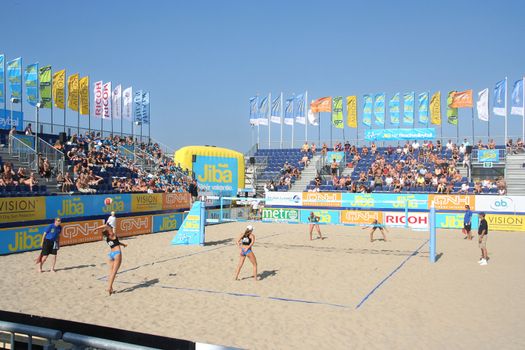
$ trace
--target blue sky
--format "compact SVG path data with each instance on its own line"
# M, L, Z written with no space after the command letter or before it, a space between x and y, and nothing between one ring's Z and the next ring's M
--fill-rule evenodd
M9 60L22 55L25 65L37 61L42 65L51 64L55 70L66 68L69 73L89 74L92 82L102 80L151 91L151 136L173 147L208 144L227 147L243 152L250 148L252 133L248 120L248 100L251 95L283 92L286 97L308 90L309 97L358 95L359 117L362 113L362 94L385 92L388 98L397 92L441 91L443 104L447 91L453 90L493 88L497 81L508 75L510 85L525 74L525 20L525 3L521 1L378 1L372 2L320 1L148 1L19 1L2 2L2 37L0 50ZM471 135L471 110L460 110L460 135ZM509 116L510 136L521 136L521 117ZM503 135L503 117L492 117L491 135ZM329 139L329 114L322 114L322 139ZM487 124L476 120L475 135L487 135ZM444 124L444 135L456 135L455 127ZM295 128L296 138L305 138L303 125ZM272 141L278 141L278 125L272 124ZM355 129L345 128L345 136L355 139ZM67 122L76 124L76 114L70 111ZM261 139L267 141L267 127L261 127ZM32 120L34 112L26 106L26 117ZM285 139L290 139L291 127L285 127ZM334 130L334 139L341 139L343 132ZM308 133L317 141L317 129ZM56 112L61 121L63 112ZM44 122L50 119L43 113Z

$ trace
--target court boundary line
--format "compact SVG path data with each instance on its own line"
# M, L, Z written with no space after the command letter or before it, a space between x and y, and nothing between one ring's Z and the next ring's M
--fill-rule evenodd
M372 289L358 304L355 308L356 310L360 308L384 283L404 266L413 256L417 255L420 249L428 243L430 239L428 239L411 254L398 266L391 272Z
M170 285L161 284L157 284L153 286L164 289L171 289L192 292L196 292L220 295L224 295L234 297L244 297L255 298L265 300L288 302L295 303L310 304L334 307L348 309L353 307L350 305L339 304L313 300L299 299L281 297L267 296L263 296L256 294L252 294L236 292L222 291L198 288L181 287ZM139 285L142 283L136 283L128 281L116 280L115 283L130 285ZM119 292L115 293L119 295Z

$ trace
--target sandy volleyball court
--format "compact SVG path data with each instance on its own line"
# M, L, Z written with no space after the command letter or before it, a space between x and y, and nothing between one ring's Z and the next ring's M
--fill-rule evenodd
M254 248L259 264L260 282L250 279L251 265L247 262L241 273L241 281L233 281L233 274L239 258L233 239L245 227L241 222L207 227L206 247L174 247L169 244L174 233L163 233L127 239L129 247L124 249L122 267L115 284L117 293L109 298L104 292L108 247L102 242L61 248L57 264L58 272L37 273L33 262L36 252L1 257L1 309L110 326L202 342L254 349L317 349L388 348L525 349L525 299L525 272L523 260L524 234L490 232L488 247L491 258L488 266L480 267L476 262L480 254L475 241L465 241L459 232L438 231L438 252L443 253L438 262L432 266L428 261L427 232L392 229L386 242L369 242L368 233L358 228L335 226L321 227L329 239L308 241L305 225L255 224L256 243Z

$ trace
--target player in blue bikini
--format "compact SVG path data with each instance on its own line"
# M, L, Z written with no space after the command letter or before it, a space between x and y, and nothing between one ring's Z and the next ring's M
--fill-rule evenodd
M363 229L370 228L371 228L370 237L370 241L373 242L374 242L373 235L375 231L375 230L379 229L383 237L383 241L387 242L386 241L385 231L387 231L386 227L383 225L379 223L377 219L375 219L371 224L363 227Z
M110 270L108 278L108 287L107 291L110 296L113 292L113 285L117 272L121 265L122 261L122 253L120 246L127 247L127 244L120 242L115 231L112 226L107 223L100 226L94 230L102 230L102 239L105 239L107 243L111 250L109 254L109 268Z
M239 262L234 279L239 280L238 276L247 256L253 266L253 276L255 281L257 281L257 261L255 256L252 250L253 245L255 242L255 237L253 233L253 226L248 225L244 233L240 235L237 241L237 245L240 249L240 258Z

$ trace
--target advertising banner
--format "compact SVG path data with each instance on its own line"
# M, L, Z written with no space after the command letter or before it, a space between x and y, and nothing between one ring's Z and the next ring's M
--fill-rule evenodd
M179 229L183 221L184 217L184 213L172 213L174 214L154 215L153 218L153 226L152 233L158 232L171 231Z
M103 84L102 89L102 118L105 119L111 119L112 115L111 114L111 94L112 90L111 85L112 87L111 82L107 82Z
M4 223L42 220L46 218L46 214L45 197L7 197L3 198L0 198L0 222Z
M491 214L487 214L486 217L489 229L489 237L491 231L517 231L521 232L525 231L525 215L513 215Z
M334 97L333 99L332 116L332 123L335 128L344 128L343 110L342 97Z
M404 140L417 140L436 139L436 132L435 128L409 128L405 129L365 129L365 140L370 141L381 141Z
M479 150L478 153L478 158L479 162L486 162L499 163L499 150L495 149L488 149L486 150Z
M428 209L428 194L383 194L351 193L342 193L342 206L345 207L368 208L391 209L404 209L406 206L410 209Z
M373 101L371 96L369 95L364 95L363 98L364 99L363 112L362 123L365 125L370 127L372 122L372 115Z
M5 72L5 55L1 54L0 55L0 104L4 104L6 102L6 98L4 93L5 85L5 80L4 76Z
M68 108L69 108L74 111L78 111L79 105L79 75L77 72L76 74L70 75L67 80L67 100Z
M8 110L0 109L0 129L4 129L7 130L11 129L12 126L15 126L17 131L23 131L23 113L18 111L12 111Z
M341 207L341 202L342 194L337 192L303 192L302 195L303 206L331 207Z
M385 122L385 94L383 93L381 94L376 94L374 97L373 113L375 117L375 124L380 126L384 126Z
M428 228L429 222L428 213L422 213L416 212L418 213L411 212L408 216L408 224L409 228L424 229ZM384 220L383 223L388 226L404 226L406 222L405 214L402 212L384 212L383 215Z
M436 210L452 210L465 211L465 205L469 205L472 211L476 210L475 201L475 196L471 195L448 195L434 194L430 194L428 198L428 207L430 208L433 201Z
M320 218L319 224L331 224L336 225L340 223L340 211L336 210L327 210L314 209L310 210L300 210L300 223L306 224L309 223L308 218L311 212L314 212L314 215L319 216Z
M39 94L38 77L38 63L34 64L31 64L26 67L25 72L26 96L27 101L31 106L36 106L39 101L39 97L38 92Z
M371 211L349 210L342 210L340 214L340 221L342 224L365 225L369 225L375 220L381 223L383 222L383 213L379 211Z
M302 206L302 192L276 192L272 191L265 194L265 200L266 198L265 205L268 206Z
M203 203L200 201L196 201L193 205L188 214L185 218L180 228L171 242L172 245L195 245L197 244L204 245L205 221L205 211Z
M79 101L80 107L79 105L81 115L89 115L90 113L89 91L89 76L88 76L81 78L79 81Z
M346 98L347 110L347 123L348 127L355 128L357 128L357 96L347 96Z
M461 229L463 228L464 218L464 213L436 213L436 228L445 228L450 229L454 228ZM477 215L473 215L471 221L471 225L472 230L477 230L479 226L479 219Z
M42 225L38 226L23 227L4 229L0 229L0 255L4 255L8 254L40 249L41 247L42 236L45 229L48 225Z
M300 209L280 208L262 208L262 222L279 222L294 223L298 223L300 218Z
M66 74L66 70L65 69L58 71L53 74L52 89L52 94L54 102L54 107L61 109L65 109L65 89L66 81L65 83Z
M102 237L100 230L95 231L96 228L104 224L103 218L98 220L93 220L74 222L68 222L62 224L62 230L60 240L60 246L64 246L77 244L96 241L100 241Z
M326 162L330 162L331 163L335 159L337 163L344 161L345 157L345 152L341 152L329 151L326 155Z
M39 69L39 77L40 99L43 103L43 108L52 108L52 70L51 66L44 66Z
M139 212L158 211L162 210L163 206L163 194L157 193L153 194L133 194L131 201L131 212Z
M22 99L22 58L18 58L11 61L7 62L7 79L9 82L9 89L11 96L20 100Z
M132 102L133 100L133 96L132 87L127 87L123 92L123 107L122 114L124 119L128 120L132 120L133 110Z
M404 107L403 116L403 123L406 124L414 124L414 112L415 98L415 94L416 93L413 92L409 93L404 93L403 98L404 102L403 107Z
M131 217L117 218L117 225L116 232L119 237L124 237L133 236L141 234L147 234L152 232L152 216L148 215L149 216L135 216Z
M101 215L110 215L111 211L118 213L127 213L132 211L131 206L132 196L139 196L139 194L121 194L119 195L95 195L87 196L83 195L71 196L68 195L45 197L47 217L49 219L56 217L66 218L71 217L77 217Z
M198 155L195 162L193 164L193 169L200 188L204 191L211 192L216 195L229 196L234 196L237 194L238 184L238 161L236 158Z
M439 91L432 96L430 103L430 114L431 124L437 125L441 125L441 95Z
M499 196L477 195L475 198L475 207L478 212L482 212L482 211L490 213L491 212L516 212L525 213L525 196Z
M94 114L96 118L102 118L103 114L103 82L101 81L96 81L94 85L93 97L94 101Z
M190 209L190 194L186 192L182 193L162 193L162 210L169 210L186 209Z

